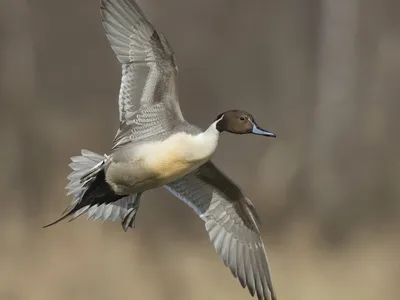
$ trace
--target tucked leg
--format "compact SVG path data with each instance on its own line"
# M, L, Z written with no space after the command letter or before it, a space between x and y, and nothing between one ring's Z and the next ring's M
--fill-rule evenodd
M138 193L135 198L135 200L131 204L123 218L122 223L123 230L126 232L130 226L131 229L135 227L135 221L136 215L140 205L140 200L142 193Z

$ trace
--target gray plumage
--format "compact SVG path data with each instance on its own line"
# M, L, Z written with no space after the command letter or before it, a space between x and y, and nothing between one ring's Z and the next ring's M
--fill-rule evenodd
M247 133L263 134L269 136L276 136L259 128L250 114L236 110L219 116L206 132L186 122L180 110L177 92L177 67L173 52L165 37L154 29L134 0L101 0L101 16L106 35L122 67L121 85L118 99L120 127L113 141L110 155L102 156L87 150L82 150L81 156L72 157L70 166L73 170L69 177L68 194L73 196L73 200L60 219L48 225L54 224L67 217L74 219L86 213L89 219L121 222L125 231L133 226L140 203L141 193L148 189L156 187L156 182L145 177L155 175L149 171L149 162L141 161L136 155L145 151L143 147L156 142L165 141L179 133L188 133L182 141L187 143L186 153L193 147L203 147L206 143L205 152L209 142L210 153L214 152L220 130L218 126L225 126L227 131L240 134ZM160 184L194 210L204 222L211 241L224 263L239 280L242 286L248 288L251 294L259 299L277 299L274 291L266 253L259 229L259 220L253 205L240 188L214 165L207 156L204 161L200 159L194 170L172 180L166 181L159 180ZM169 151L180 153L180 146L172 143L167 143ZM150 182L136 191L136 179ZM189 137L204 134L199 142ZM179 160L173 160L177 169L182 167ZM201 152L195 154L185 153L191 160ZM168 160L159 168L165 168ZM133 185L126 187L127 182ZM157 163L152 164L153 170Z
M173 52L164 36L156 31L150 22L148 22L138 5L133 1L107 1L103 0L101 9L102 23L111 46L122 65L122 75L119 96L119 116L121 124L113 144L113 149L120 147L129 142L146 140L155 136L171 131L175 126L185 122L179 106L176 84L177 76L177 69Z
M243 287L247 286L252 295L257 294L258 299L269 299L269 289L272 295L272 299L277 299L274 292L265 249L260 234L258 217L252 204L239 187L235 184L211 162L207 162L195 171L176 181L166 185L166 189L189 205L199 216L204 221L211 240L226 266L230 268L233 275L239 279Z

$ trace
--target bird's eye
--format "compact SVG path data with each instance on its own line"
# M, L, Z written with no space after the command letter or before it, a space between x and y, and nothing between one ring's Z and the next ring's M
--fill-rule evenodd
M246 119L242 116L241 118L240 116L240 120L243 121Z

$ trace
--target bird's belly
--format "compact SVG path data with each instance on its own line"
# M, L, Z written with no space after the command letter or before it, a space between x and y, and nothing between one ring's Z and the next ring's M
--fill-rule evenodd
M121 163L111 164L106 175L107 180L117 194L132 194L143 191L160 187L166 184L182 177L194 170L207 161L208 157L194 160L190 158L178 147L164 149L156 148L158 149L147 148L138 155L135 159Z
M202 164L203 160L195 161L190 161L190 162L186 160L182 157L172 156L167 157L163 157L157 160L154 160L150 165L149 163L149 168L154 177L157 181L162 183L162 185L175 180L189 173L194 170Z

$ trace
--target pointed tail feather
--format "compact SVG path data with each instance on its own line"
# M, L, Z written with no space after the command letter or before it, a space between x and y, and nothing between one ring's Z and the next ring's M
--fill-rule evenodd
M124 197L112 203L99 205L87 206L73 212L65 214L61 217L55 221L42 227L45 228L53 225L69 217L68 223L72 221L84 214L88 212L88 219L107 221L111 221L113 222L118 221L122 222L123 227L126 232L129 227L133 227L134 217L129 223L125 225L124 220L126 220L127 216L132 213L135 199L135 195Z
M85 149L81 151L81 156L70 157L72 162L69 165L73 171L70 174L67 178L69 179L69 183L66 187L68 191L67 195L72 195L73 199L70 205L64 211L61 217L55 221L43 227L48 227L57 223L74 214L75 218L85 212L84 210L85 206L82 206L83 200L87 196L87 192L90 188L100 172L104 171L104 167L107 162L108 156L102 156Z
M70 205L65 209L60 218L53 222L44 226L43 228L51 226L63 220L71 215L77 211L76 209L81 201L90 184L96 177L97 173L103 169L107 157L97 154L88 150L83 149L81 152L82 156L77 156L71 157L71 161L72 161L69 165L72 171L67 178L69 180L69 184L65 187L68 191L67 195L72 195L73 199ZM84 182L81 178L85 178Z
M136 206L136 212L140 202L139 198L136 202L136 195L116 195L105 179L105 173L104 169L108 162L108 156L102 156L87 150L81 150L81 156L76 156L71 158L72 161L69 165L73 171L68 177L70 182L67 186L68 194L74 197L71 203L64 211L59 219L49 224L44 226L44 228L51 226L69 217L69 222L74 220L87 212L88 219L108 221L124 221L128 215L134 215L125 226L132 227L133 221L135 213L131 213Z

